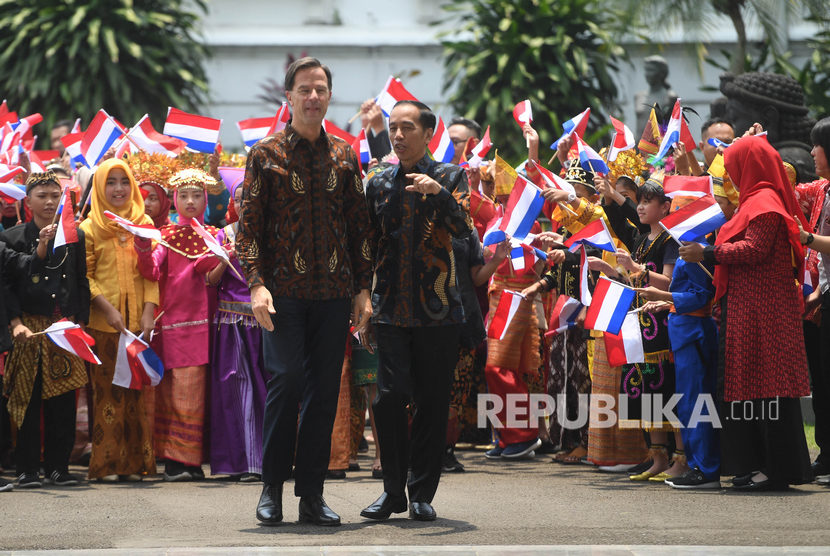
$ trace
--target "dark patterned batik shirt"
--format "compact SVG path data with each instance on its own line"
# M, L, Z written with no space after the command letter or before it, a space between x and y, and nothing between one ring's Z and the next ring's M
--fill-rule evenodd
M366 195L370 216L377 238L375 282L372 294L373 322L404 327L415 327L464 323L464 315L460 293L457 286L456 269L451 237L466 238L474 229L469 213L469 187L465 171L459 166L436 162L425 156L412 172L426 174L442 185L443 189L435 195L424 195L406 191L405 173L399 165L388 167L373 174L367 182Z
M355 153L345 141L322 131L320 137L312 143L301 136L289 125L283 130L256 143L249 152L244 182L236 250L249 286L265 285L274 296L316 300L344 298L371 287L373 234L365 201L359 165Z

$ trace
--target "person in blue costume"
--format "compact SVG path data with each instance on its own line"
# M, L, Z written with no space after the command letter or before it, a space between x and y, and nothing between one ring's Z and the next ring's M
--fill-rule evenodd
M668 332L675 363L676 379L676 390L682 397L676 408L678 417L685 427L680 430L690 470L681 476L667 479L666 483L677 489L720 489L720 453L719 434L712 421L716 420L717 354L718 344L717 327L711 315L715 290L711 277L705 272L713 273L713 267L707 267L706 271L698 264L688 263L678 257L673 270L672 279L668 292L652 287L637 289L641 296L654 304L668 304L672 306L668 322ZM677 210L695 198L677 197L672 202L672 210ZM700 417L699 422L691 421L694 415ZM709 396L708 402L704 402L704 395Z

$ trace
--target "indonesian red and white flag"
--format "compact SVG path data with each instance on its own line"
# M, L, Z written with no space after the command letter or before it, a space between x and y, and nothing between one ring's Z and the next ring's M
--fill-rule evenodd
M621 328L619 334L612 334L608 332L604 332L604 338L609 365L613 367L629 364L639 363L643 363L645 359L642 334L638 320L638 314L634 312L628 312L625 317Z
M580 298L581 302L585 307L589 307L592 302L592 296L589 285L589 268L587 252L585 245L586 244L580 243Z
M16 184L12 183L13 179L24 172L23 168L19 166L11 166L4 164L0 164L0 198L8 203L13 203L21 200L26 197L26 192L22 187Z
M195 232L203 239L207 247L212 253L230 263L227 253L215 237L214 237L195 219L191 219L190 223Z
M117 355L112 384L126 388L140 390L145 386L157 386L164 374L164 368L162 362L156 354L142 338L136 336L127 330L120 335Z
M287 102L283 102L280 108L275 115L273 122L267 134L270 135L284 129L291 118L290 108Z
M340 128L328 120L324 119L322 123L322 127L327 134L333 135L342 139L346 141L350 146L355 140L355 136Z
M525 100L516 104L513 110L513 116L520 128L527 124L532 124L533 118L531 104L529 100Z
M479 168L484 158L492 147L492 143L490 137L490 127L488 126L482 139L472 149L470 158L468 160L468 164L470 168Z
M713 184L711 175L695 176L673 175L668 175L664 177L663 187L665 195L671 198L678 196L694 197L713 196Z
M60 215L58 219L56 232L53 245L53 251L59 247L71 243L77 243L79 240L74 214L74 209L69 189L64 187L59 204Z
M503 290L495 312L492 317L488 331L488 337L500 340L504 339L509 326L518 310L520 303L525 299L521 293L506 289Z
M79 357L84 360L94 364L101 364L101 361L90 347L95 345L95 341L91 336L81 329L81 326L66 319L63 319L54 323L46 329L44 331L48 338L59 347Z
M621 121L613 117L609 117L615 131L607 157L608 162L612 162L616 160L618 153L636 148L636 140L631 130Z
M132 234L140 237L157 241L161 241L161 231L150 225L138 225L133 223L129 220L113 213L109 211L104 211L104 215Z
M169 157L173 158L177 156L186 149L186 144L183 140L160 133L154 129L147 113L145 114L134 127L130 129L122 141L130 144L145 152L150 153L163 154Z
M544 189L549 187L569 192L575 194L575 189L572 185L556 174L545 168L540 164L534 161L528 161L526 168L534 183L539 187Z
M376 98L375 101L387 117L390 115L393 108L396 103L402 100L411 100L415 101L419 100L403 86L402 82L398 79L390 76L387 81L382 90Z

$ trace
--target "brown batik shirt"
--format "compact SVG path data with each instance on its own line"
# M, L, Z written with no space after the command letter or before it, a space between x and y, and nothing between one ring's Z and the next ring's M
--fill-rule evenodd
M433 196L405 191L406 183L405 173L399 165L377 170L367 182L366 194L371 220L377 234L375 281L372 297L374 323L408 327L459 324L465 322L460 292L457 283L457 272L451 237L464 238L475 231L469 215L469 186L464 169L456 165L436 162L425 156L411 172L426 174L442 185L442 190Z
M318 139L311 143L288 125L285 129L256 143L249 152L244 182L236 250L249 286L265 285L274 296L314 300L345 298L371 287L373 234L365 201L359 165L355 153L345 141L322 131Z

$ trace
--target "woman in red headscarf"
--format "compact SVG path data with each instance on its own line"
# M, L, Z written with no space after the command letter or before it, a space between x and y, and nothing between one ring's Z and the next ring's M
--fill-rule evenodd
M716 300L721 299L723 317L720 333L720 358L723 404L721 409L723 474L734 474L733 485L738 490L761 490L778 489L812 480L799 399L809 393L807 365L801 321L803 299L795 280L803 270L804 255L795 218L806 224L784 170L781 158L765 137L750 136L738 140L724 152L725 168L740 193L740 204L733 218L720 229L715 246L703 248L696 244L688 244L679 250L686 262L705 260L715 263Z

